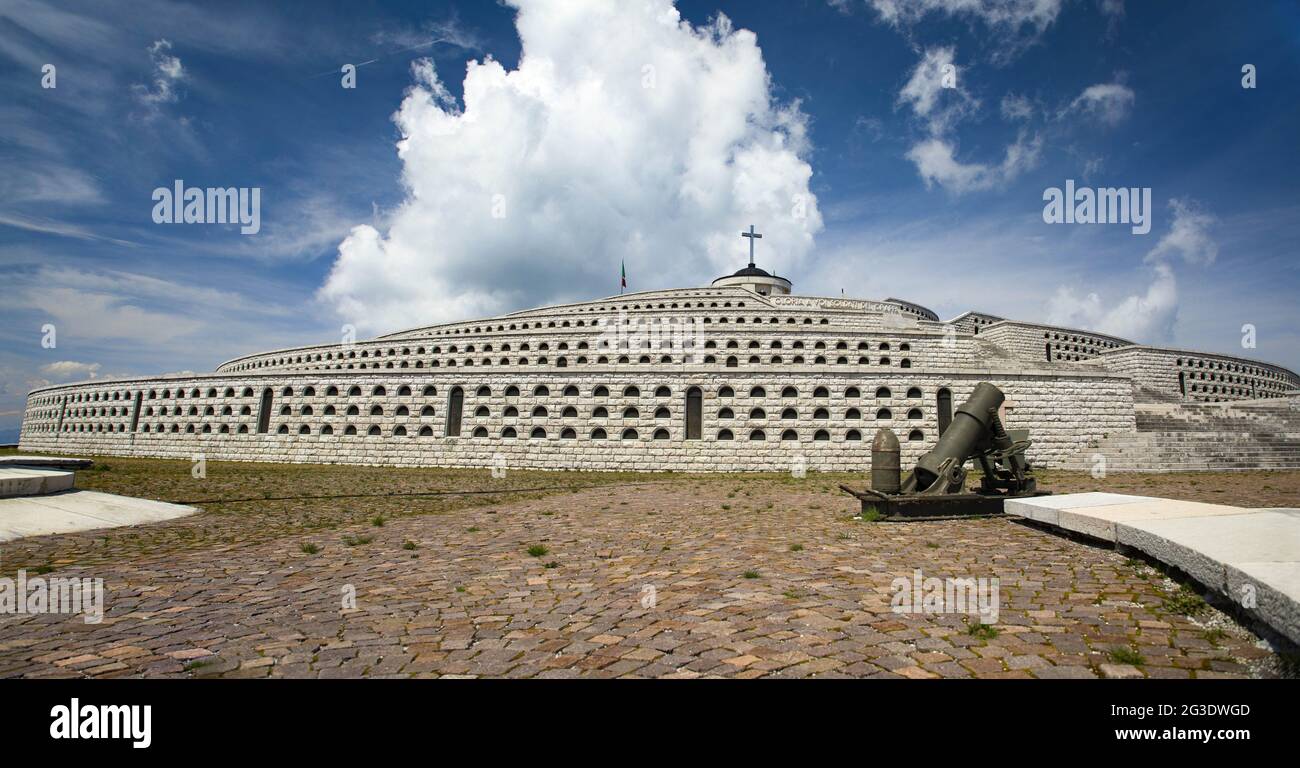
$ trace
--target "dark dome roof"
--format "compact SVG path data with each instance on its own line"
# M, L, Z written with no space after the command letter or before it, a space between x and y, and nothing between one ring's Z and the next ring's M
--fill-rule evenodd
M779 276L768 272L752 263L747 266L729 275L725 275L714 280L715 283L720 280L738 277L742 278L749 277L768 278L783 281L789 283L788 279Z

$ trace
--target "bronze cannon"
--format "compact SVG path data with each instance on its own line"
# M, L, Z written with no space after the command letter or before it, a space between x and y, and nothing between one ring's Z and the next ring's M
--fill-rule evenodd
M931 519L1001 513L1003 501L1008 498L1048 495L1038 490L1026 453L1031 444L1027 430L1007 430L997 414L1006 397L998 388L982 381L956 412L934 448L921 457L905 480L901 479L898 441L890 429L880 429L872 443L872 489L858 490L845 486L840 488L862 501L864 515L874 513L878 518L888 520ZM965 492L966 461L978 462L983 473L979 487L972 492Z

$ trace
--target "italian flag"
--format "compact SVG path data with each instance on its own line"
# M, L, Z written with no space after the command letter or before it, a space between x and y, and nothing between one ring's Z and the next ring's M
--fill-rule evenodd
M625 261L621 260L621 291L627 287L626 272L625 265Z

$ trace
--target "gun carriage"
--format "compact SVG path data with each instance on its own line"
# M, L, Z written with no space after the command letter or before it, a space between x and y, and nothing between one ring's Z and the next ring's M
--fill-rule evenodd
M872 444L872 488L860 490L841 485L841 489L861 500L864 514L874 510L886 520L912 520L1001 514L1005 499L1047 495L1051 492L1038 491L1026 453L1031 444L1027 430L1007 430L998 415L1006 396L991 383L981 382L975 388L969 399L956 410L952 421L941 435L935 448L922 456L906 479L901 479L900 449L896 436L887 427L878 431ZM965 492L968 460L978 463L982 472L979 486L971 492Z

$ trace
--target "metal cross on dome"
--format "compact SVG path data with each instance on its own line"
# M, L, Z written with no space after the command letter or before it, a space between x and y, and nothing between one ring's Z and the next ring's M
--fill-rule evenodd
M749 265L751 268L755 267L754 254L754 248L755 240L763 237L763 235L755 232L755 227L751 224L748 232L741 232L742 237L750 238L749 243L750 250Z

